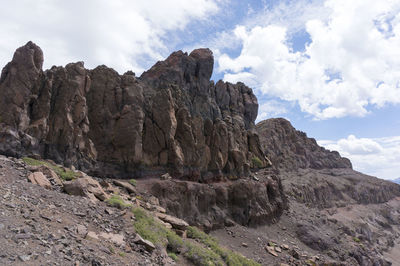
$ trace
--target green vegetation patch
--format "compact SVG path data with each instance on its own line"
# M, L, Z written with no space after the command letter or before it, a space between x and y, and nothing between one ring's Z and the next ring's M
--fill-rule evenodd
M170 253L169 251L168 256L175 261L178 261L178 257L175 253L171 252Z
M119 252L119 254L118 252L119 256L124 257L126 256L126 253L124 252Z
M211 250L203 247L199 244L184 240L174 232L157 221L152 216L151 218L143 208L134 208L133 211L136 220L134 223L135 230L140 236L156 245L162 245L167 248L168 252L175 255L177 259L179 253L195 265L200 266L206 265L209 266L214 265L215 266L224 265L223 261L220 256Z
M127 203L118 195L115 194L110 197L110 198L106 200L107 204L113 207L116 207L120 209L123 209L131 206L131 205Z
M71 170L67 170L62 167L58 166L46 161L37 160L29 157L25 157L21 159L28 165L33 166L43 166L41 165L48 167L54 171L59 177L65 181L69 181L75 179L77 174L75 172Z
M248 266L255 266L260 264L252 260L248 259L241 255L225 248L221 247L215 238L212 237L200 230L195 227L190 226L187 230L187 237L194 239L210 248L213 252L219 255L228 266L235 266L239 265Z
M136 186L137 185L137 181L134 179L130 179L129 182L131 185Z
M263 163L260 158L259 158L256 156L255 155L252 159L252 164L254 168L261 168L263 167Z
M135 208L132 210L135 216L136 221L134 222L134 226L137 233L143 238L150 241L156 245L162 245L167 246L167 229L161 223L157 222L153 218L148 215L144 209L140 208Z
M223 266L224 264L220 256L213 251L200 246L200 245L188 242L186 244L187 250L184 255L187 259L197 266L206 266L210 265L215 266Z

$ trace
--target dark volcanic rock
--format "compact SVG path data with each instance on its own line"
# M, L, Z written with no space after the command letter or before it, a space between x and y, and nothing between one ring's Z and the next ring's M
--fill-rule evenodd
M232 218L238 224L249 226L254 226L271 222L276 218L278 218L286 207L286 204L279 178L272 176L261 181L239 180L227 183L215 183L211 185L203 184L192 182L171 180L154 182L150 190L151 193L159 198L162 205L172 214L185 220L190 224L202 227L206 230L219 228Z
M310 168L314 169L333 168L352 168L351 162L346 158L341 157L337 151L330 151L318 145L315 139L307 137L306 133L296 130L290 123L290 122L282 118L278 118L274 119L268 119L257 124L257 130L259 134L263 149L266 154L274 166L281 168L295 170L299 168Z
M208 49L196 49L189 55L180 51L173 53L164 61L159 62L137 79L131 71L121 75L112 69L102 66L89 70L85 69L82 62L68 64L64 67L55 67L42 72L43 54L40 48L31 42L16 50L12 61L3 69L0 80L0 153L16 156L36 155L101 175L128 176L132 174L147 175L168 171L176 177L208 182L227 175L240 177L248 174L255 156L260 159L262 168L269 164L262 151L254 123L258 108L257 100L251 89L241 83L231 84L220 81L216 84L210 81L214 62L212 52Z

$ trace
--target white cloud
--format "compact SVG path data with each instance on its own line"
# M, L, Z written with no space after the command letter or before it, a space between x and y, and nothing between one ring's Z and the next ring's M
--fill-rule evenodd
M353 135L351 135L346 138L336 141L324 140L318 141L319 144L330 150L335 150L339 151L341 155L348 158L352 161L354 169L364 173L386 179L394 179L400 177L400 136L380 138L358 138Z
M280 116L288 112L284 104L275 100L266 100L268 101L263 101L263 103L259 105L258 115L256 121L257 122L270 118Z
M94 67L100 64L105 64L121 72L131 69L139 73L147 66L162 58L170 52L167 48L171 46L173 33L183 29L194 20L204 20L218 11L217 0L193 0L189 1L179 0L151 0L145 1L135 0L131 1L127 0L92 0L82 1L40 0L36 1L24 0L3 2L0 11L0 33L3 37L0 41L0 62L3 67L11 58L15 49L31 40L38 44L44 50L45 58L45 67L83 60L88 67ZM168 36L169 40L165 41Z
M265 4L264 9L260 10L255 14L248 18L244 23L245 26L251 28L257 26L278 25L287 28L291 33L303 29L306 22L312 19L318 19L323 20L332 12L324 7L324 1L318 0L282 0L266 3Z
M400 2L391 0L376 1L372 0L326 0L324 8L329 15L324 19L313 12L302 15L298 22L305 22L304 26L311 39L304 52L293 52L290 43L290 32L294 30L279 21L271 20L271 25L257 26L237 26L232 33L242 44L241 54L234 58L222 53L218 60L220 71L225 72L224 80L235 82L240 79L269 96L298 103L302 111L310 114L319 119L349 116L363 116L368 114L370 105L381 107L387 104L400 104L400 35Z

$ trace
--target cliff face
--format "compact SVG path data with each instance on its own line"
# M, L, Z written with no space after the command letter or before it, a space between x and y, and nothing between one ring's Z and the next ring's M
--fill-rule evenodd
M268 164L260 146L254 123L258 108L257 100L251 89L241 83L231 84L220 81L215 85L210 80L213 68L213 55L209 49L196 49L189 55L180 51L171 54L165 61L159 62L138 78L130 71L121 76L111 68L100 66L92 70L85 69L82 62L68 64L64 67L54 67L43 72L43 54L40 47L29 41L25 46L18 48L11 62L3 69L0 80L0 153L16 156L40 156L101 175L148 175L168 171L177 177L206 182L225 176L242 176L248 174L252 166L252 158L258 157L264 167Z
M297 130L290 124L290 122L282 118L276 118L265 120L256 125L259 134L263 149L263 150L271 161L274 166L282 169L295 170L300 168L305 169L309 168L314 169L322 169L326 168L330 169L335 168L352 168L351 162L346 158L341 157L337 151L331 151L319 146L314 138L308 138L305 133Z
M381 203L386 202L396 197L400 196L400 187L394 183L383 180L354 171L350 161L346 158L341 157L339 153L335 151L330 151L318 145L314 138L308 138L304 132L298 131L287 120L280 118L275 119L268 119L257 124L257 128L260 138L261 143L265 153L272 162L274 168L278 170L286 195L293 198L297 201L308 204L315 207L324 208L339 206L345 206L351 204L362 204Z

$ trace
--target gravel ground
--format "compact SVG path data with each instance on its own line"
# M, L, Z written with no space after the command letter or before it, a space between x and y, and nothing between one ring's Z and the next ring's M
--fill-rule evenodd
M150 254L130 241L135 235L132 224L133 216L131 212L108 207L104 202L93 203L87 198L69 195L56 190L48 190L28 182L25 178L29 172L21 161L0 156L0 265L153 265L162 265L166 255L156 251Z

